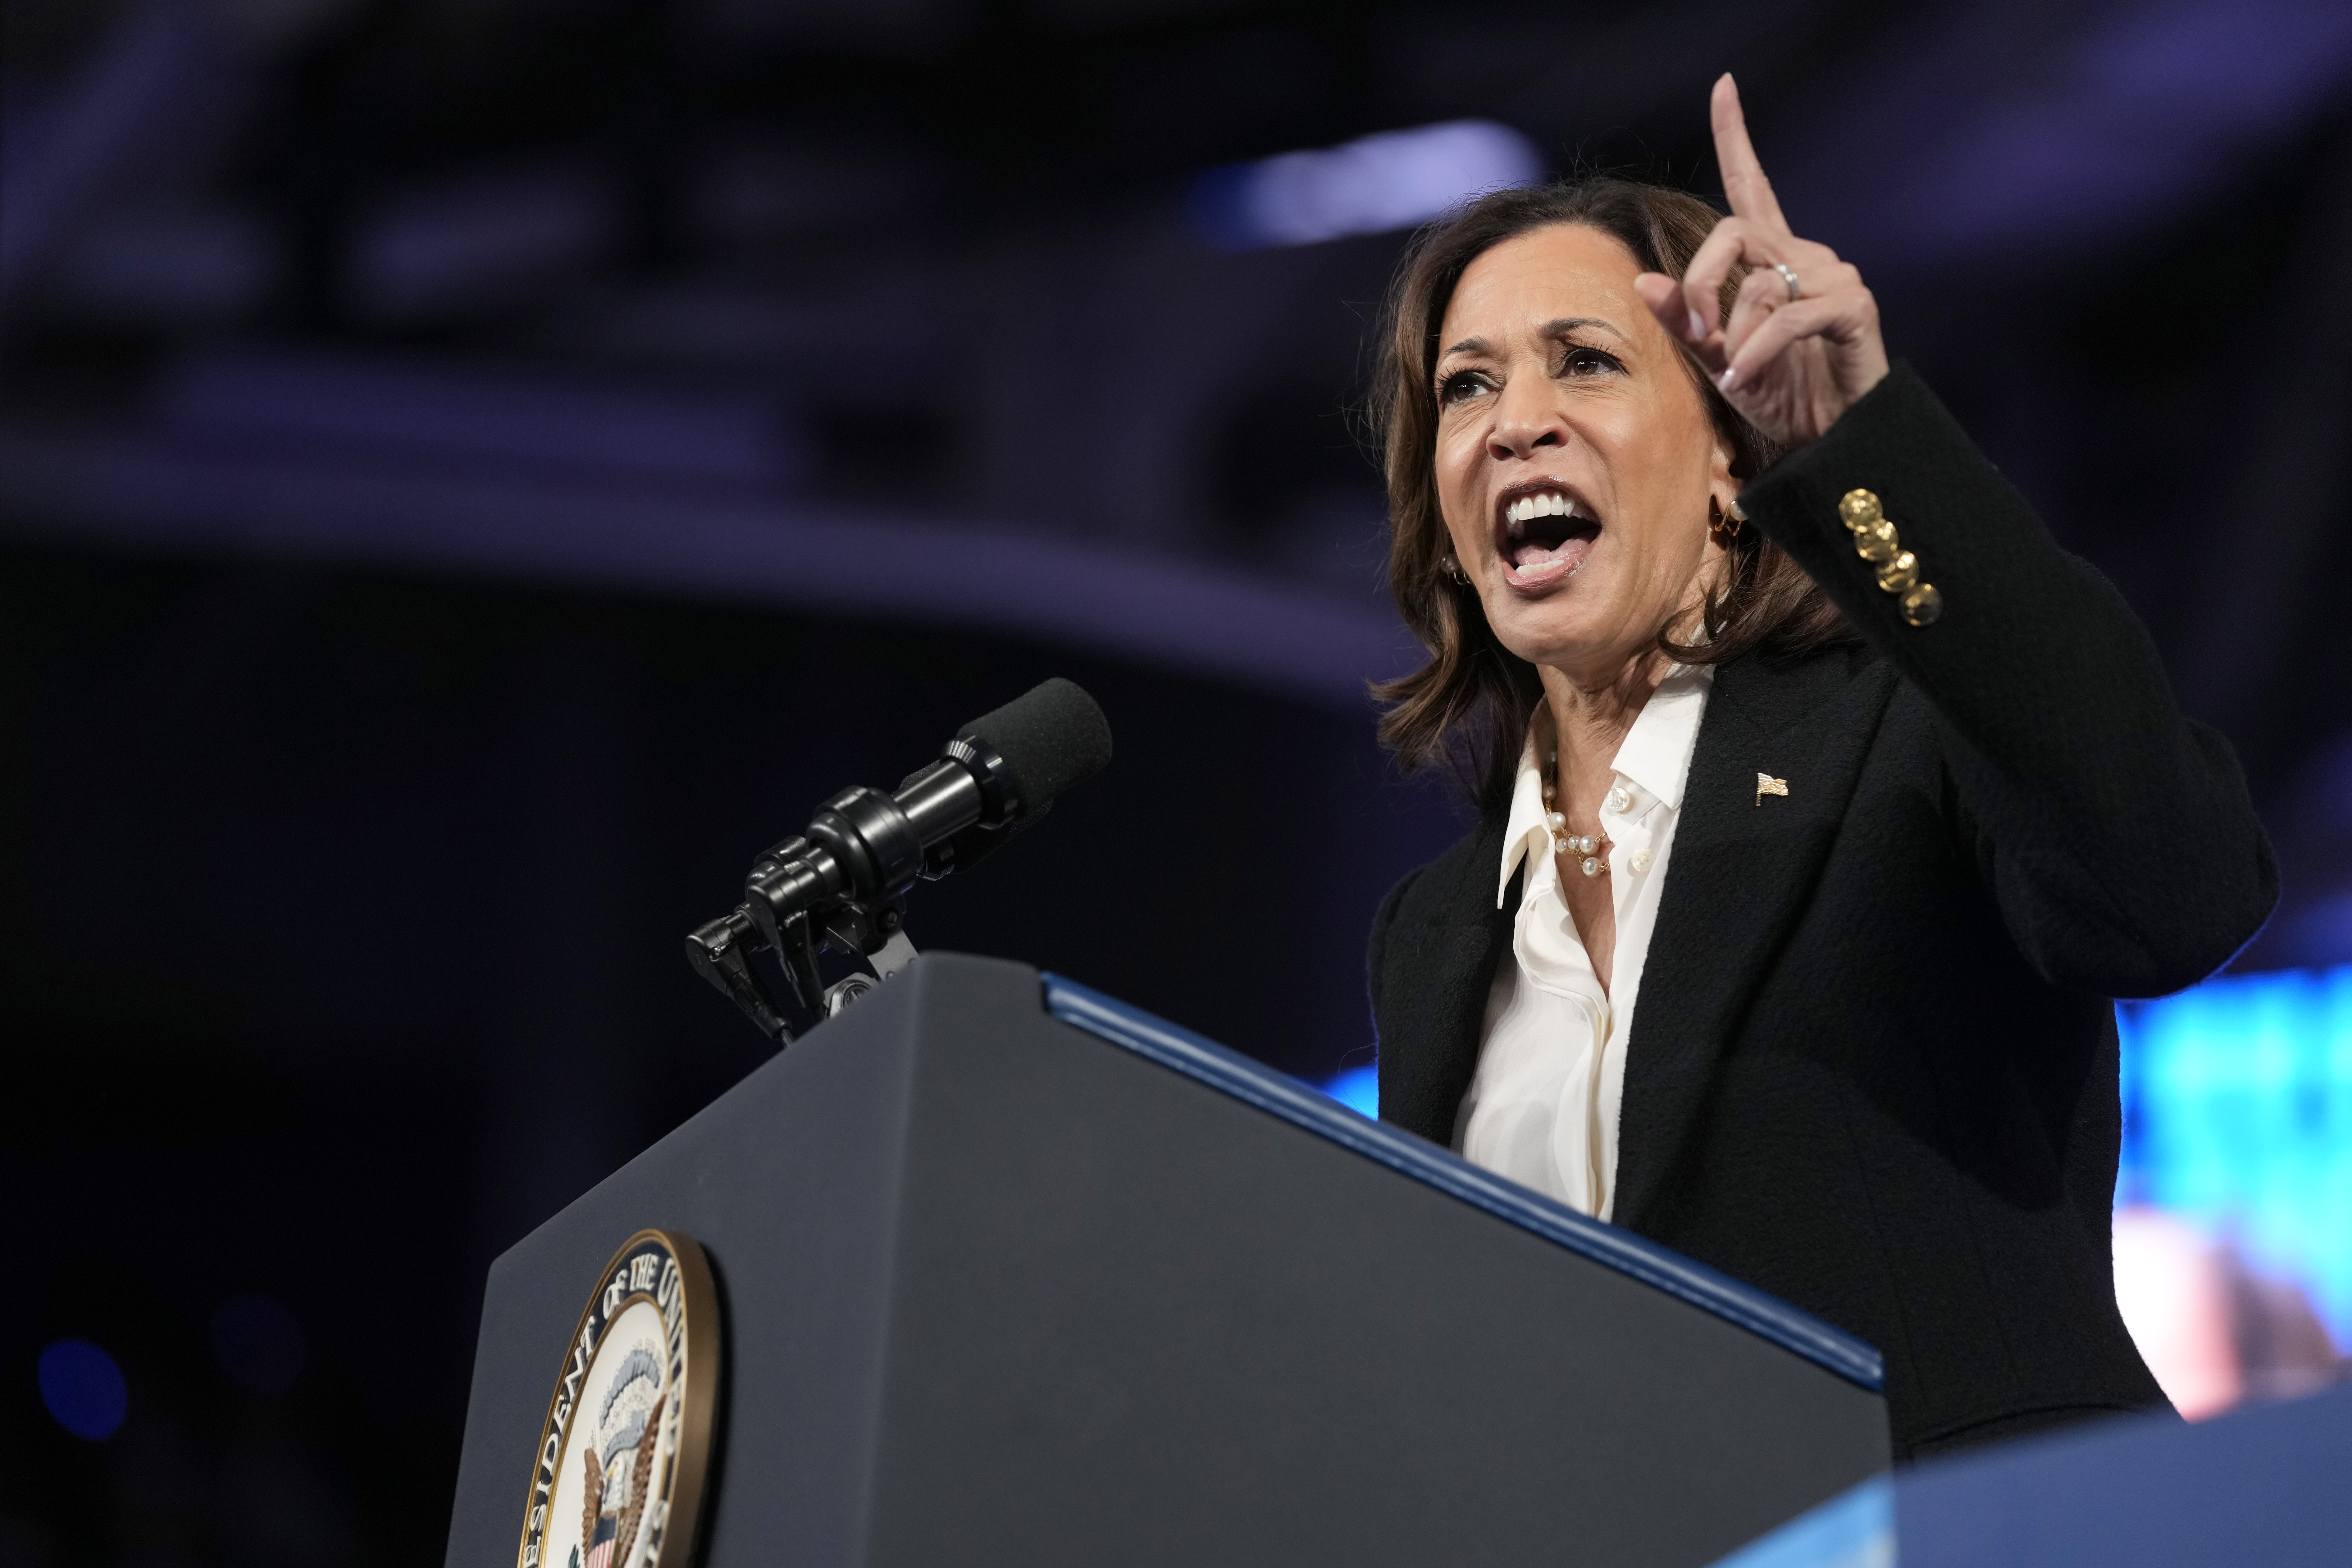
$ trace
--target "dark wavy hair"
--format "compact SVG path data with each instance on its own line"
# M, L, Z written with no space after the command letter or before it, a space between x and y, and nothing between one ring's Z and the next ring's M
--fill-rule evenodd
M1582 225L1618 238L1644 269L1679 278L1721 215L1686 192L1614 175L1594 174L1482 196L1418 237L1399 265L1383 314L1369 408L1383 453L1391 520L1390 583L1396 607L1432 657L1420 670L1371 689L1386 708L1378 732L1407 773L1439 766L1459 779L1482 811L1507 805L1541 687L1534 667L1506 649L1492 632L1475 587L1452 581L1444 567L1451 544L1439 507L1433 468L1438 411L1434 385L1441 323L1459 279L1477 257L1500 243L1547 226ZM1753 652L1794 654L1849 639L1853 636L1832 604L1787 552L1749 526L1730 542L1728 570L1702 606L1697 637L1676 642L1672 619L1657 630L1658 647L1683 663L1722 663ZM1779 457L1780 449L1728 404L1686 349L1684 358L1716 428L1734 453L1732 474L1750 479ZM1747 268L1739 268L1722 287L1721 310L1727 316Z

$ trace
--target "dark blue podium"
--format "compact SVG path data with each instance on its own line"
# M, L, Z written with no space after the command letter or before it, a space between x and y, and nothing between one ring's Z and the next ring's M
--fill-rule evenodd
M1512 1563L1703 1564L1888 1467L1876 1352L1792 1309L1618 1229L1591 1221L1160 1020L1016 963L934 953L792 1047L500 1257L488 1284L447 1562L512 1564L538 1431L573 1321L615 1246L644 1226L687 1232L707 1249L727 1322L715 1468L702 1514L704 1568L776 1563Z

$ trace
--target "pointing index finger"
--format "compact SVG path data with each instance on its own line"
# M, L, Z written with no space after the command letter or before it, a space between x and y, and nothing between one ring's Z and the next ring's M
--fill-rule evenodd
M1711 122L1724 190L1733 213L1787 234L1789 227L1751 143L1736 85L1727 71L1715 85L1711 99Z

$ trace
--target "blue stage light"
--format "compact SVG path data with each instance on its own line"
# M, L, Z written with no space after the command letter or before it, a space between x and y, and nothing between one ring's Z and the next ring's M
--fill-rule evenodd
M45 1405L58 1423L74 1435L95 1442L107 1439L121 1426L127 1413L127 1385L120 1369L104 1350L84 1340L68 1339L53 1342L44 1349L37 1362L37 1382Z
M1490 121L1467 120L1374 134L1329 149L1290 153L1258 162L1208 170L1195 184L1191 203L1194 230L1213 246L1231 251L1314 243L1343 237L1407 228L1433 218L1469 195L1535 184L1544 174L1542 161L1530 142L1516 130Z
M2339 1345L2352 1343L2352 964L2334 968L2222 977L2168 998L2119 1005L2126 1131L2117 1201L2147 1203L2234 1238L2254 1262L2305 1283Z
M1378 1120L1378 1075L1376 1067L1368 1066L1344 1071L1320 1086L1325 1093L1368 1118Z

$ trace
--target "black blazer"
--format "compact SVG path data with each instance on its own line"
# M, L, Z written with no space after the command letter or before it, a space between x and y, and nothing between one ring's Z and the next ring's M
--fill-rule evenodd
M1782 663L1751 656L1720 667L1696 744L1626 1055L1614 1220L1786 1300L1879 1346L1899 1457L2165 1401L2122 1325L2114 1299L2109 1226L2121 1127L2112 997L2161 994L2209 975L2255 934L2276 900L2276 868L2227 742L2179 713L2152 643L2111 585L2065 553L1916 377L1900 366L1826 434L1753 481L1741 504L1837 601L1864 644ZM1379 910L1369 953L1382 1119L1445 1143L1475 1064L1485 996L1510 946L1510 915L1495 905L1503 823L1490 816L1444 855L1399 882ZM1910 627L1854 552L1836 503L1856 486L1874 490L1945 604L1933 625ZM1757 795L1759 772L1787 781L1786 797Z

